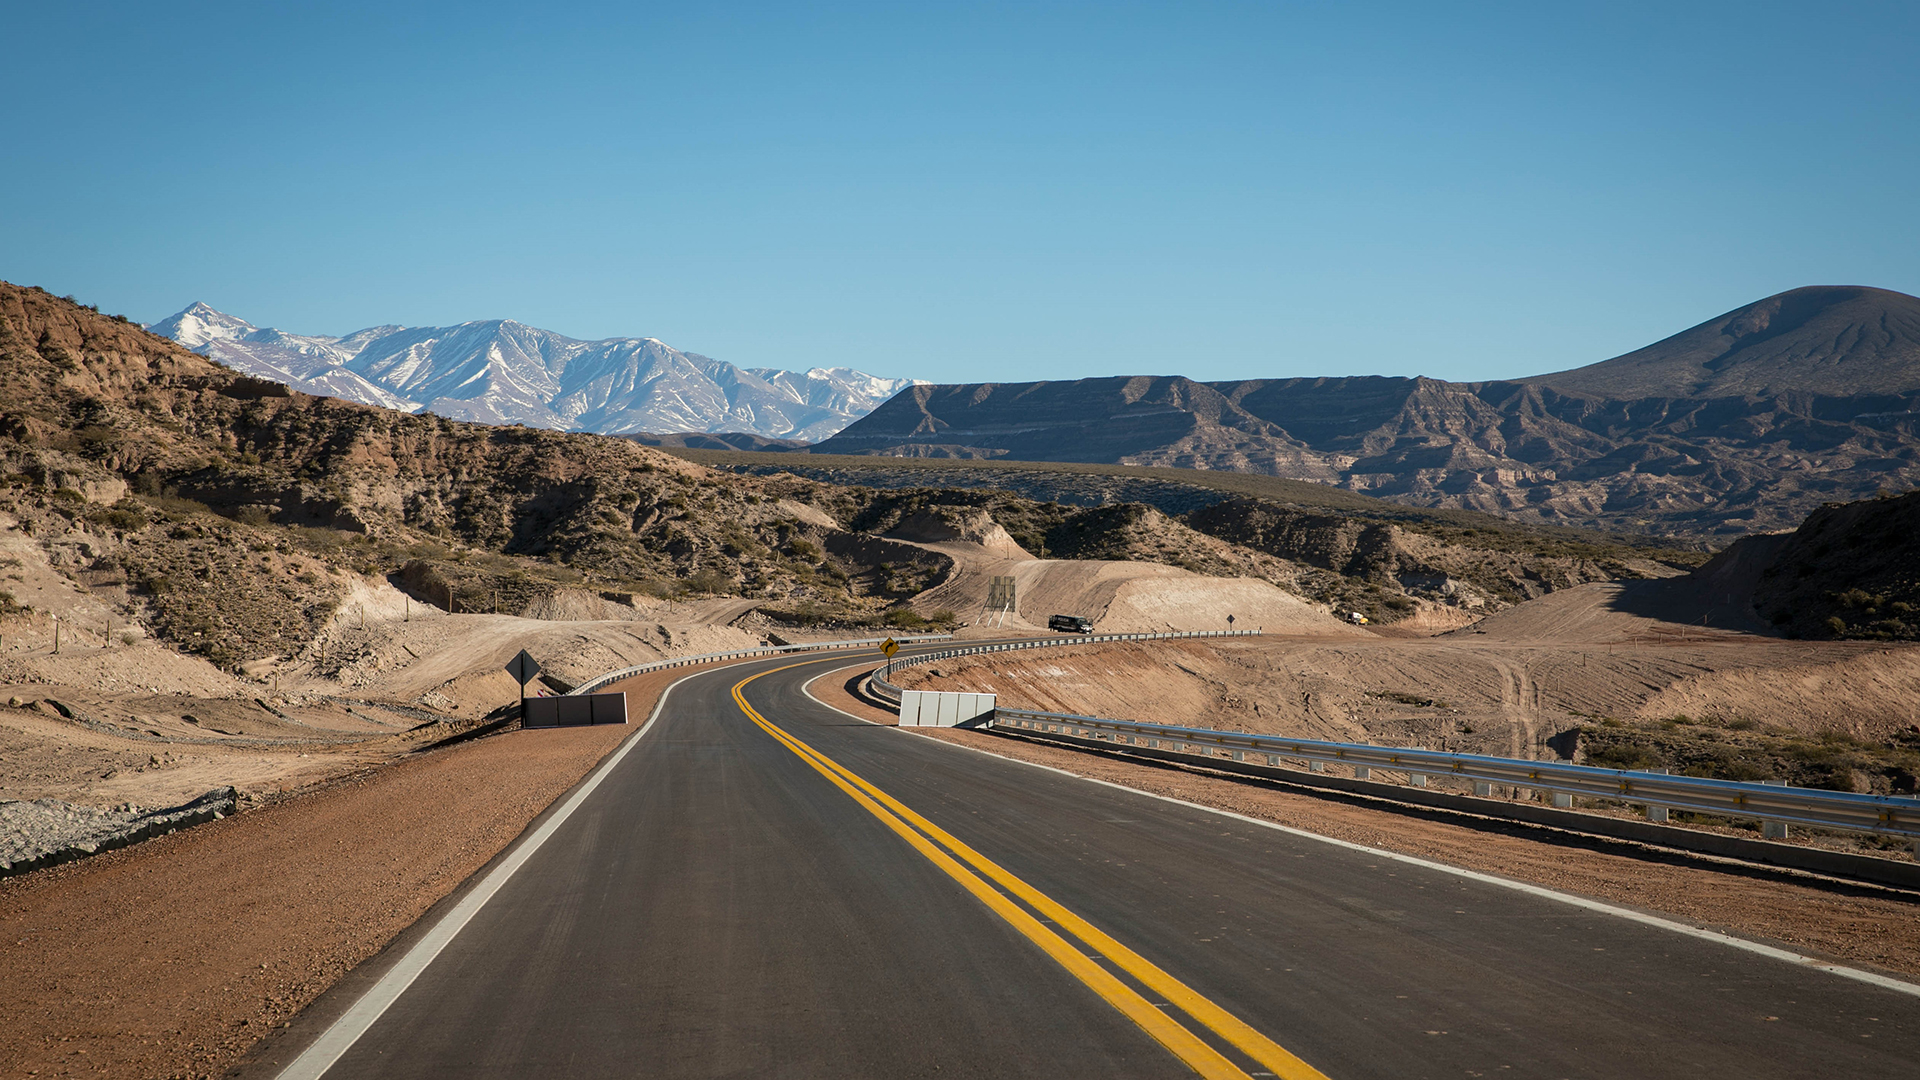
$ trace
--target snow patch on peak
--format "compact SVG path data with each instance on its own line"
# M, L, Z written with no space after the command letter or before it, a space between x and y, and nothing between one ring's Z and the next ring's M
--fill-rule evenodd
M583 341L507 319L478 320L442 327L377 326L335 338L260 328L199 303L147 328L241 371L303 390L389 408L432 412L460 419L616 434L642 432L747 432L771 438L817 441L835 434L917 380L883 378L843 367L815 368L804 373L770 368L748 369L675 349L653 336Z
M178 313L145 327L148 331L172 339L197 351L203 351L207 344L214 341L235 340L255 331L255 327L246 321L219 311L202 302L196 301Z

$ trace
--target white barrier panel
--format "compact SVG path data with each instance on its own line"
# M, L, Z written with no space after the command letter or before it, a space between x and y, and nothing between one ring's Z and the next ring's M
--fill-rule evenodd
M902 691L899 726L930 726L949 727L958 726L991 715L995 709L996 695L991 693L967 693L907 690Z

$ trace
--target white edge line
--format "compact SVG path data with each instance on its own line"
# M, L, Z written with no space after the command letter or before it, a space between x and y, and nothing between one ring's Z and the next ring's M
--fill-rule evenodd
M711 669L690 673L666 687L647 722L594 770L569 799L408 950L406 954L277 1076L279 1080L318 1080L363 1036L485 905L546 842L649 731L662 712L672 691L689 678L710 673Z
M987 749L937 739L909 729L890 726L940 745L965 750L1087 782L1225 817L1369 855L1488 884L1756 954L1865 983L1910 996L1920 997L1920 985L1856 968L1838 964L1730 935L1564 892L1339 839L1210 806L999 754ZM868 723L873 723L813 698L825 707Z
M886 725L852 713L823 701L812 693L812 685L821 679L845 669L845 667L824 671L803 683L802 691L805 696L822 707L869 725L881 727L897 726L899 725ZM860 665L845 665L848 667Z

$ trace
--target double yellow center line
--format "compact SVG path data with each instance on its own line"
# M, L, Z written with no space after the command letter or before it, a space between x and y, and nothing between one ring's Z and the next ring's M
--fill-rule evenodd
M1119 969L1283 1080L1326 1080L1324 1075L1236 1017L871 784L766 719L745 699L744 688L755 679L806 664L793 664L744 679L732 687L732 698L749 719L815 769L1124 1015L1208 1080L1252 1080L1247 1072L1043 922L1048 919Z

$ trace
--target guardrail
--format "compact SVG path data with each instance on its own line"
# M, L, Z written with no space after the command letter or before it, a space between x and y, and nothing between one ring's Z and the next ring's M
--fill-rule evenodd
M1279 767L1283 759L1304 760L1312 767L1335 763L1353 767L1356 778L1367 779L1374 768L1407 772L1411 785L1424 787L1429 776L1448 776L1473 781L1475 795L1488 796L1492 783L1552 793L1555 805L1568 808L1576 795L1646 806L1653 821L1664 820L1669 809L1757 819L1782 826L1788 824L1920 839L1920 798L1874 795L1694 777L1428 750L1309 740L1002 708L996 710L988 725L1147 748L1204 759L1244 761L1248 754L1264 755L1268 766ZM1784 828L1769 833L1783 838Z
M607 672L568 692L569 696L589 694L613 682L657 670L708 663L724 660L879 645L889 639L881 637L801 643L783 646L765 646L751 649L673 658ZM895 635L892 640L904 643L951 639L951 634Z
M1064 636L1052 638L990 643L919 655L892 662L887 666L890 670L954 657L995 652L1122 641L1259 636L1263 631L1257 630L1202 631ZM870 685L877 694L897 705L900 700L901 689L877 674L870 679Z

